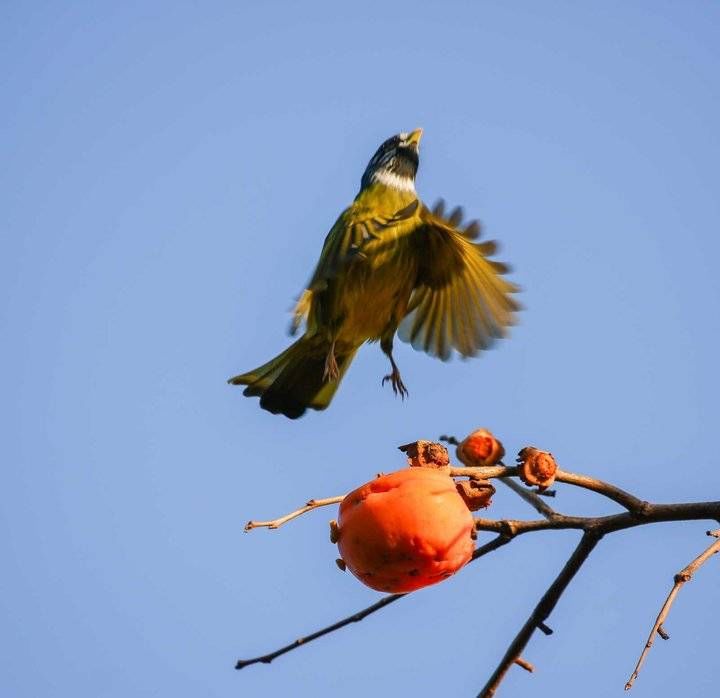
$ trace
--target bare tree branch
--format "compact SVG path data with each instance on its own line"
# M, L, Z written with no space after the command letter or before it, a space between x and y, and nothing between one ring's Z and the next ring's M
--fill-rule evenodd
M647 503L628 493L616 486L598 479L586 475L573 473L562 470L558 470L556 476L556 481L580 487L602 495L614 501L633 513L641 513Z
M276 529L289 521L317 508L339 503L344 499L345 495L321 499L310 499L305 506L276 519L268 521L248 521L244 528L245 533L255 528L264 527L271 529Z
M636 679L650 649L653 645L656 633L665 639L670 638L662 629L662 625L665 621L676 596L682 586L692 578L697 569L713 555L720 551L720 530L708 531L708 535L716 537L715 542L683 569L674 576L674 584L663 605L651 630L646 643L633 672L625 686L626 691L631 689Z
M642 514L646 503L642 500L616 486L598 479L582 474L578 474L558 469L555 477L555 481L580 487L602 495L616 502L631 512ZM456 477L462 476L481 479L515 477L519 475L519 469L515 467L500 465L492 466L466 467L451 467L449 471L451 476Z
M573 517L554 512L552 519L524 520L499 520L475 518L475 530L494 532L498 536L473 552L472 561L509 543L518 535L545 530L575 529L584 531L583 541L552 586L545 595L529 620L518 635L505 656L506 661L514 647L518 656L523 649L533 632L524 639L522 646L518 644L529 628L529 624L547 634L553 633L544 622L572 577L599 539L605 534L641 525L666 521L708 519L720 519L720 501L714 502L675 504L647 504L641 519L628 512L604 517ZM367 608L270 653L248 660L239 660L236 665L238 669L257 663L269 663L277 657L316 639L364 618L400 598L406 594L396 594L385 597ZM317 507L335 503L343 498L329 498L325 500L311 500L305 507L275 521L281 524L293 517ZM499 682L513 663L514 657L507 666L501 664L496 673L503 667ZM584 552L587 547L587 553L580 560L578 551ZM256 525L268 525L275 522L260 522ZM310 506L313 501L318 506ZM591 547L588 541L593 541Z
M480 518L475 519L475 530L509 534L513 536L536 531L578 529L588 532L593 531L601 535L648 524L675 521L708 520L720 521L720 501L716 502L681 503L675 504L645 504L642 515L636 515L630 512L598 517L579 517L555 513L552 519L522 520L499 520Z
M287 645L267 654L250 659L237 661L235 668L239 670L256 663L270 663L276 658L284 654L323 636L340 629L350 624L358 622L370 615L405 596L404 592L385 596L374 604L339 621L303 637L299 638ZM510 542L510 538L501 535L475 550L472 560L479 558Z
M546 620L554 608L565 589L600 540L603 535L592 532L585 532L580 542L560 573L551 585L513 641L495 671L479 694L477 698L490 698L495 695L497 688L509 669L518 659L538 626Z
M519 535L541 531L571 529L582 531L583 536L576 549L518 633L480 695L484 698L493 696L510 667L517 664L529 670L530 664L520 656L537 628L547 635L553 632L545 623L570 582L602 537L608 534L637 526L670 521L712 520L720 522L720 501L667 504L646 502L613 485L585 475L557 470L556 481L590 490L609 499L625 508L624 512L598 517L571 516L557 512L543 501L537 493L510 479L519 476L518 468L499 465L483 467L442 468L451 476L478 479L498 478L537 510L545 518L533 520L501 520L475 518L475 530L496 533L496 537L475 551L473 561L509 543ZM269 663L277 657L345 626L359 621L401 598L406 594L393 594L352 615L265 655L236 662L237 670L256 663ZM659 615L635 670L626 688L631 686L653 642L655 633L667 638L662 624L679 589L710 556L720 550L719 539L675 577L675 584ZM309 501L304 507L272 521L250 521L245 530L261 526L275 528L315 508L341 502L343 496Z
M285 646L267 654L247 660L238 660L235 666L237 670L243 669L247 666L258 663L271 663L275 658L323 636L333 632L352 623L358 622L366 617L405 596L407 594L395 594L384 597L374 604L356 613L333 624L308 635L300 638Z
M500 477L500 481L526 501L539 513L547 519L552 519L556 513L554 509L544 502L540 496L532 490L526 488L508 477Z

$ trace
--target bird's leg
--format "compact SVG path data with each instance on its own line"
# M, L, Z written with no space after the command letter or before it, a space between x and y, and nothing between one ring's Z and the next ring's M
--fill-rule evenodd
M331 344L326 357L323 376L323 380L326 382L337 380L339 376L339 368L335 356L335 340L333 340Z
M388 357L391 363L392 372L382 378L382 386L388 381L391 381L392 387L395 394L399 394L403 400L409 393L403 382L397 365L392 355L393 341L393 334L384 336L381 340L381 349Z

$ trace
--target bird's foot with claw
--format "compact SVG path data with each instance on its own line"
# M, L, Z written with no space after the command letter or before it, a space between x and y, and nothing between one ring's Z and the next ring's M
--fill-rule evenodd
M391 381L393 391L395 395L400 395L403 400L409 395L409 393L401 378L400 373L396 368L391 373L383 377L382 382L383 387L387 381Z

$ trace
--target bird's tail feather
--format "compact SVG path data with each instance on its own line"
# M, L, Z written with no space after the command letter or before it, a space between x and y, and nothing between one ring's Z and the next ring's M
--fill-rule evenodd
M316 336L311 337L303 336L275 358L263 365L251 371L228 379L230 384L247 386L243 394L247 396L260 396L260 407L274 413L280 413L292 419L299 417L309 408L320 410L325 409L332 399L344 374L354 357L357 347L334 354L340 375L334 380L325 380L325 362L331 345L328 341Z

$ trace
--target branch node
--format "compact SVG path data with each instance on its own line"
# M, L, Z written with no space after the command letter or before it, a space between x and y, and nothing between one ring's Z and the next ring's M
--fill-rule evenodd
M509 520L503 520L499 522L503 534L508 538L514 538L517 534L517 528L514 522Z
M632 512L635 517L644 519L652 515L653 506L647 501L643 500L639 504Z
M674 575L673 579L675 584L679 585L688 582L693 577L688 571L684 570Z
M543 622L541 622L543 621L539 622L537 626L539 630L548 636L552 635L554 631L548 626Z

